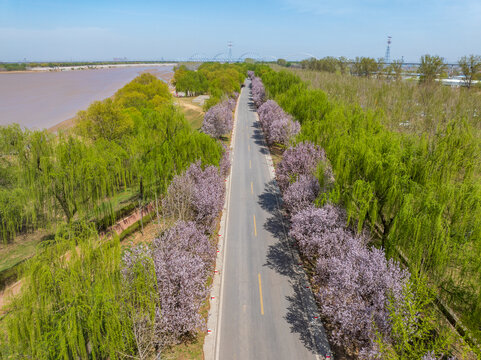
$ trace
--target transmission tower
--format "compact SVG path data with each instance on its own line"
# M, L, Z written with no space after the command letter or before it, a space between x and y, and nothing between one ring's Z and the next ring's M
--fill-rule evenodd
M228 44L228 62L231 63L232 61L232 45L233 47L232 41L229 41Z
M390 57L390 48L392 36L388 36L387 41L387 46L384 60L386 64L389 64L391 62Z

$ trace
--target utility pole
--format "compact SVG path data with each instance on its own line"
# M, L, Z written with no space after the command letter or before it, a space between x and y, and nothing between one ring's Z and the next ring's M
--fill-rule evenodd
M228 62L231 63L232 61L232 45L233 47L232 41L229 41L228 44Z
M391 60L390 59L390 49L391 41L392 37L390 36L388 36L387 42L387 46L384 61L386 64L390 64Z

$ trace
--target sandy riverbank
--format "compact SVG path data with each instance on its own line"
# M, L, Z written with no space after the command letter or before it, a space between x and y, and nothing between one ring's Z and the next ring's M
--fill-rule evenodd
M144 67L161 66L174 67L177 63L140 63L138 64L116 64L94 65L65 66L59 67L34 67L27 70L5 71L0 71L0 75L7 74L35 73L42 72L50 72L67 71L86 70L105 69L109 69L131 67Z

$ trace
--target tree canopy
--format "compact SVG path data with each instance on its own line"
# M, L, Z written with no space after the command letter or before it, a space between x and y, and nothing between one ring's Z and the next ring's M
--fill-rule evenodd
M437 77L438 77L445 71L446 67L445 63L443 58L439 56L426 54L421 57L421 63L418 70L420 74L420 83L431 83L435 81Z

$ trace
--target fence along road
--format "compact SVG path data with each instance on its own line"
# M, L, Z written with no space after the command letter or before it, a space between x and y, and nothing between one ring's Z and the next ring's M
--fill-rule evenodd
M241 93L239 100L231 178L231 188L228 214L224 266L220 298L220 310L217 329L215 358L220 360L279 359L324 359L329 351L329 346L317 313L317 308L297 254L288 243L278 204L278 189L274 182L270 156L252 103L248 80Z

